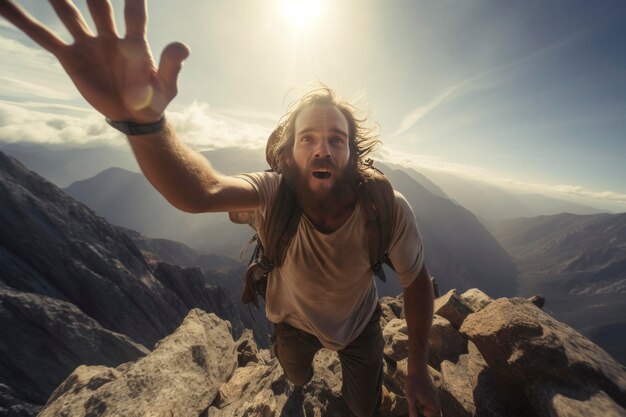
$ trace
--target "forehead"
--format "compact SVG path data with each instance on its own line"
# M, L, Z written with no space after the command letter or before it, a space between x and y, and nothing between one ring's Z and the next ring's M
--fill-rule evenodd
M295 130L296 134L302 130L314 129L315 130L340 130L348 134L349 127L347 119L337 107L329 104L319 105L312 104L305 107L300 111L295 120Z

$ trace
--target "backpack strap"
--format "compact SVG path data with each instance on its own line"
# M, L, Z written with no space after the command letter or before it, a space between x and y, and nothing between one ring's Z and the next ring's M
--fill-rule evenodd
M264 226L264 234L266 241L265 248L257 237L257 244L245 274L244 287L242 294L242 301L245 305L251 302L259 308L258 295L265 296L265 291L269 274L274 267L281 266L285 258L287 249L296 232L301 216L301 211L294 194L282 177L277 192L273 202L268 211L269 217Z
M366 226L368 234L369 246L370 264L373 271L383 282L386 282L386 277L381 264L386 263L393 267L387 253L393 234L395 207L395 197L393 189L391 185L382 172L373 167L370 162L368 167L363 171L362 180L357 189L360 200L366 216Z

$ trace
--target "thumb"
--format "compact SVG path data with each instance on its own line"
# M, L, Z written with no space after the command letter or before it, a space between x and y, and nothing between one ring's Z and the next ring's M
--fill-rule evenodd
M165 47L161 55L157 76L163 86L165 94L171 98L173 98L177 92L177 81L178 75L182 66L182 62L189 56L190 52L189 48L184 44L180 42L173 42Z

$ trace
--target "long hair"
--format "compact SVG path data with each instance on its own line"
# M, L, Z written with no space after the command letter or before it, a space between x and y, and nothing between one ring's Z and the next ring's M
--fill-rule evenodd
M268 161L274 170L281 173L287 158L291 158L295 139L295 121L300 112L306 107L312 105L333 105L344 115L348 123L349 132L350 162L355 169L360 171L367 166L366 157L381 142L375 128L366 126L366 118L360 118L356 116L357 109L350 102L340 98L331 88L324 86L312 90L290 105L285 115L281 119L277 128L271 135L266 154Z

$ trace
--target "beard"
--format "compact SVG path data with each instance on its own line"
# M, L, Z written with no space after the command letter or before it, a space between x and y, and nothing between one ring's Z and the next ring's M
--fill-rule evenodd
M321 191L314 191L310 188L308 179L302 172L298 166L291 159L291 163L283 164L282 170L282 174L286 182L290 189L294 194L303 212L315 215L322 215L341 207L344 202L352 197L356 192L359 176L356 164L351 160L344 170L340 171L331 161L325 160L314 160L308 168L314 169L333 168L334 181L331 188Z

